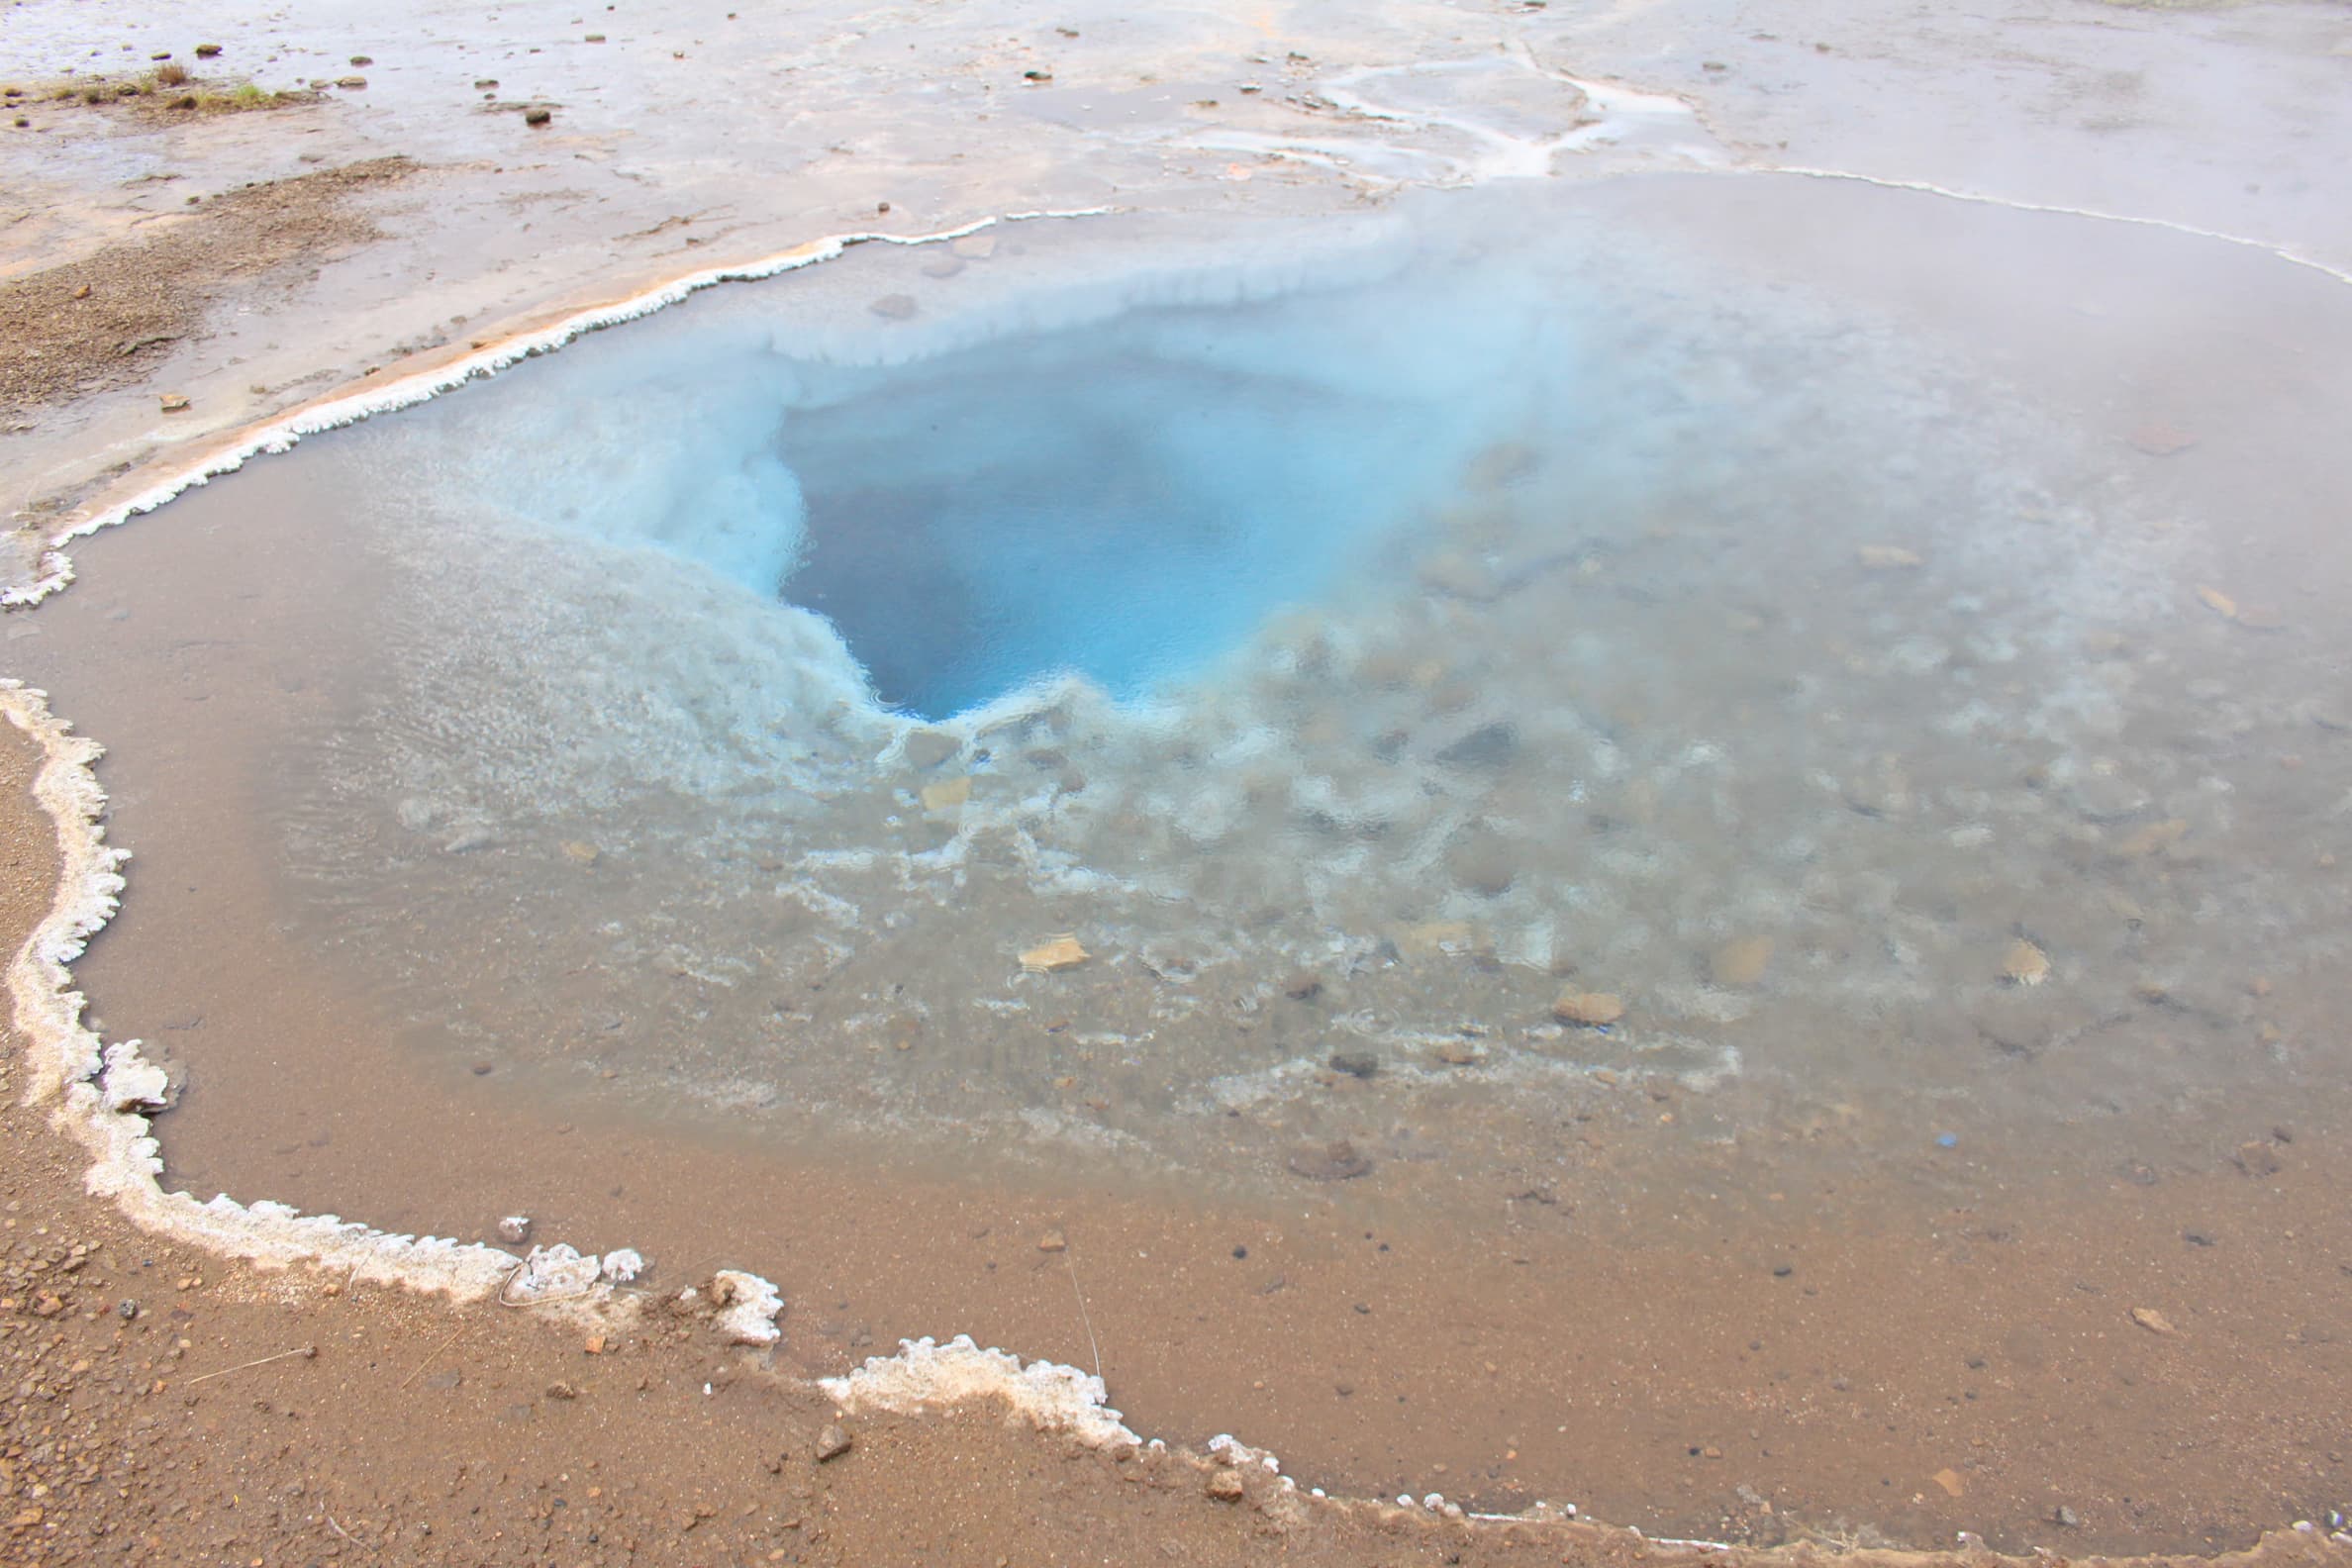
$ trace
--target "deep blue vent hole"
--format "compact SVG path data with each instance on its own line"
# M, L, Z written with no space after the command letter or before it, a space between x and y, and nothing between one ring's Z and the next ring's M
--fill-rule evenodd
M1249 311L1140 313L1094 332L1046 334L960 351L918 365L843 372L822 397L788 414L780 444L806 504L806 537L780 587L783 599L828 617L886 705L929 719L948 718L1055 673L1078 672L1125 701L1197 670L1242 642L1273 609L1323 596L1368 540L1402 521L1455 443L1423 400L1378 390L1378 377L1286 373Z

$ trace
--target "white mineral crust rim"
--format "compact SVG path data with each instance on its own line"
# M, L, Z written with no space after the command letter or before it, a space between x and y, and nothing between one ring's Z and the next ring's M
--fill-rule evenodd
M956 228L918 236L860 232L820 238L758 260L697 270L619 301L578 311L544 328L511 337L448 362L378 386L333 396L237 434L193 463L124 500L68 524L45 539L36 579L20 587L0 589L0 610L30 608L72 583L75 571L63 545L161 506L185 491L240 468L252 456L288 449L305 438L417 404L534 356L553 351L583 335L647 316L721 283L768 278L839 257L858 245L926 245L963 238L1001 224L1109 215L1115 208L1098 207L1063 211L1019 212L979 219Z

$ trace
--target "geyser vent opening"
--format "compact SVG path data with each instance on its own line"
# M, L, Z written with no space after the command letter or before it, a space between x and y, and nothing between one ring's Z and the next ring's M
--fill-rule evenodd
M1138 313L1092 334L1059 333L1005 340L913 366L851 372L827 397L787 413L780 448L805 504L805 532L781 597L830 619L886 706L942 720L1056 674L1078 673L1124 701L1202 667L1240 643L1274 608L1325 594L1367 541L1407 519L1436 454L1426 406L1335 375L1289 374L1278 365L1233 362L1222 346L1251 332L1256 310Z

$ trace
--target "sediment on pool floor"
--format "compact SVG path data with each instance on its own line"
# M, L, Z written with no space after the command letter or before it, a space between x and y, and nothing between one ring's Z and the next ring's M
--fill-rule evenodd
M1532 1055L1561 1039L1620 1046L1644 1039L1641 1031L1654 1029L1662 1001L1692 1012L1694 991L1699 1000L1720 1007L1711 992L1744 995L1742 988L1754 983L1732 977L1756 966L1726 962L1718 973L1712 960L1719 954L1737 956L1732 950L1745 937L1729 931L1677 932L1678 963L1696 954L1711 961L1703 978L1684 980L1690 988L1678 996L1669 987L1627 983L1614 976L1556 977L1544 974L1523 1001L1535 1029L1547 1029L1561 1024L1577 1029L1617 1029L1617 1022L1598 1027L1554 1014L1560 996L1552 981L1561 977L1573 981L1580 996L1609 994L1632 998L1631 1025L1607 1035L1570 1034L1566 1027L1557 1035L1537 1035L1534 1041L1511 1040L1507 1034L1504 1045L1485 1043L1486 1037L1455 1032L1451 1038L1412 1037L1404 1032L1388 1041L1389 1051L1375 1077L1385 1072L1393 1085L1408 1078L1408 1070L1424 1076L1427 1086L1441 1093L1463 1082L1475 1082L1470 1076L1485 1057L1533 1045ZM2069 1022L2066 1004L2049 1010L2057 1021L2038 1034L2020 1035L2011 1032L2010 1020L2080 993L2069 993L2087 973L2094 972L2106 957L2085 943L2056 940L2037 922L2026 931L1990 931L1991 944L1985 948L1985 971L1972 977L1985 993L1985 1019L1970 1016L1953 1022L1964 1026L1955 1036L1973 1047L1977 1034L1989 1031L1982 1026L1990 1020L1989 1036L2004 1057L2029 1061L2047 1055L2054 1063L2067 1055L2067 1048L2091 1037L2075 1031L2076 1018ZM2092 761L2074 770L2048 774L2038 789L2028 783L2017 799L2040 798L2045 812L2054 799L2069 817L2058 818L2066 824L2066 841L2079 848L2118 847L2138 840L2143 830L2153 830L2146 851L2155 857L2151 862L2169 876L2193 874L2171 850L2192 830L2202 840L2221 825L2208 819L2175 832L2174 823L2190 824L2189 817L2155 814L2171 809L2168 793L2179 781L2166 781L2160 789L2134 780L2128 768L2102 770ZM1146 978L1124 960L1132 952L1137 962L1160 966L1147 980L1151 995L1164 986L1182 992L1187 979L1181 964L1168 961L1189 956L1139 942L1107 941L1094 931L1085 931L1085 950L1094 955L1094 963L1061 975L1033 977L1014 974L1015 964L1005 960L1035 949L1035 944L1052 936L1051 929L1006 930L992 934L982 953L1004 973L1006 980L1027 987L1025 1000L1051 1001L1050 1018L1063 1016L1077 1002L1093 1008L1102 995L1082 988L1106 977L1142 986ZM1454 923L1438 921L1413 923L1384 932L1401 954L1424 963L1459 967L1438 970L1465 986L1465 993L1491 998L1498 985L1489 966L1500 964L1505 975L1521 966L1506 957L1489 941L1481 940L1474 921L1470 931L1452 932L1428 928L1448 928ZM1876 758L1838 779L1835 802L1821 801L1824 816L1861 831L1878 833L1889 823L1916 822L1917 779L1893 776ZM2209 1029L2213 1038L2234 1037L2231 1031L2241 1028L2278 1029L2284 1036L2296 1029L2295 1020L2280 1016L2283 1000L2275 989L2257 995L2249 985L2244 1002L2232 996L2220 1003L2183 988L2163 988L2160 996L2134 995L2146 1018L2162 1024L2185 997L2192 1005L2190 1012L2211 1016L2209 1021L2201 1019L2200 1029ZM1327 1139L1316 1135L1294 1138L1285 1130L1281 1141L1268 1140L1274 1175L1287 1179L1302 1179L1290 1156L1301 1148L1326 1155L1334 1142L1346 1140L1361 1161L1376 1162L1377 1183L1411 1172L1418 1150L1403 1144L1385 1147L1357 1140L1354 1127L1331 1128L1351 1136ZM626 841L618 833L599 843L589 838L567 838L554 846L564 858L544 857L545 865L502 865L498 869L543 880L547 866L579 867L582 871L620 873L627 869L627 855L615 845ZM423 840L426 853L445 856L452 864L468 865L465 856L503 856L517 848L544 849L547 845L526 838L523 842L501 841L498 833L451 848L474 831L470 824L451 824L427 813L420 819L424 830L450 829L447 838ZM1945 563L1912 548L1881 544L1880 548L1899 551L1873 560L1860 555L1848 564L1861 582L1882 581L1862 573L1894 574L1900 581L1930 582ZM730 988L709 977L729 971L701 962L703 955L688 944L650 954L665 979L702 988L704 995L724 995ZM1802 950L1789 944L1784 935L1766 958L1759 978L1764 986L1755 999L1772 1006L1787 1006L1788 996L1780 987L1788 984L1789 968L1775 972L1773 965L1796 963ZM2225 640L2261 632L2241 617L2222 613L2202 600L2202 613L2213 619L2197 623L2210 633L2210 647L2226 649L2235 645ZM1295 1059L1304 1070L1294 1075L1312 1084L1317 1103L1336 1103L1320 1097L1347 1091L1342 1083L1323 1084L1315 1079L1316 1057L1301 1053ZM1482 725L1456 738L1465 741L1482 735L1489 738L1458 755L1464 759L1475 759L1510 738L1507 732ZM1472 874L1497 860L1494 854L1449 854L1445 857L1448 876L1463 868ZM2282 705L2262 713L2264 723L2273 724L2282 736L2289 732L2289 722L2301 725L2301 718ZM970 797L950 804L959 815L952 840L963 837L962 825L980 818ZM1432 951L1408 955L1409 942L1399 940L1400 931L1424 941ZM991 774L964 773L968 788L986 792ZM592 858L562 851L562 842L587 843L596 852ZM1325 982L1325 994L1337 995L1343 982L1352 982L1360 977L1344 974ZM1913 1140L1925 1146L1935 1128L1922 1124L1912 1128ZM1973 1154L1980 1140L1973 1129L1954 1140ZM2020 943L2040 955L2040 965L2030 959L2012 963ZM918 1029L911 1055L938 1036ZM841 898L838 886L819 879L814 891ZM1702 1113L1678 1101L1674 1114L1696 1120ZM1480 602L1476 596L1441 590L1450 601ZM1446 1060L1438 1051L1461 1051L1472 1059L1460 1062ZM1329 1161L1329 1169L1354 1169L1356 1159ZM1065 754L1062 765L1086 771L1081 759ZM1323 1021L1336 1014L1309 1011L1295 1016ZM1744 1021L1718 1017L1702 1021L1724 1027ZM1465 876L1464 889L1471 897L1486 898ZM1100 1041L1060 1041L1102 1050ZM1058 1049L1059 1036L1049 1032L1047 1049ZM809 912L823 922L822 900ZM1082 1126L1090 1116L1073 1110L1072 1117ZM2041 984L2027 984L2024 974L2039 974ZM1089 778L1087 791L1097 789L1101 775ZM395 814L395 822L404 831L416 832ZM1285 994L1281 1003L1308 1006ZM1027 749L1049 751L1055 747L1041 743ZM1448 1008L1439 1011L1467 1014L1468 1008ZM728 1114L738 1114L738 1105L725 1106ZM1275 1004L1271 992L1260 1000L1263 1004ZM1601 990L1605 986L1622 987L1621 992ZM1526 744L1523 730L1515 743ZM2187 1050L2195 1041L2174 1043ZM1351 1070L1343 1077L1361 1082ZM1264 1008L1249 1017L1266 1017ZM1618 1068L1603 1065L1601 1070L1616 1072ZM1078 1076L1065 1070L1053 1076ZM576 885L565 884L565 891L576 891ZM1058 785L1067 775L1056 772ZM1457 584L1469 579L1448 577ZM1101 1116L1091 1105L1086 1112Z

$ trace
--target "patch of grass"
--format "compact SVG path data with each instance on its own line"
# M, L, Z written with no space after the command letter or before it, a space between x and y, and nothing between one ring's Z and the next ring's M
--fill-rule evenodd
M182 64L167 62L137 77L118 80L101 77L55 81L10 98L11 103L35 98L56 104L80 103L94 107L123 102L145 114L172 116L265 111L320 101L321 94L307 90L271 91L249 81L204 81Z
M310 91L271 91L248 81L228 85L201 85L192 96L194 100L193 109L200 113L229 113L270 110L318 101L320 95Z

